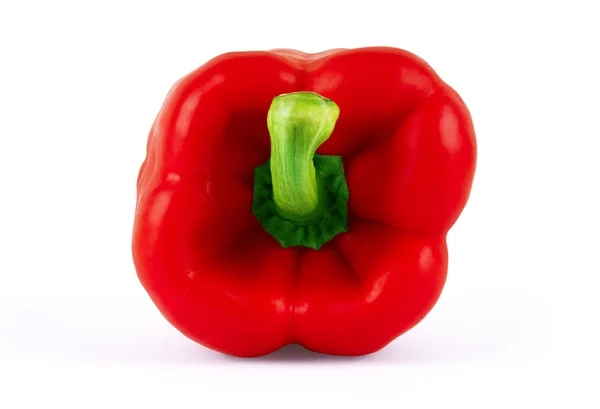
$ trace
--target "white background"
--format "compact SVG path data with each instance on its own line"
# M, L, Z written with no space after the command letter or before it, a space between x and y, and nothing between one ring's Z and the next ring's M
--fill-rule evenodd
M6 1L0 5L0 384L0 408L93 407L263 407L341 408L346 407L535 407L551 402L578 408L597 407L597 338L600 264L599 211L600 72L597 13L591 1L314 1L138 1ZM181 76L222 52L287 47L314 53L329 48L392 45L420 54L464 98L473 115L479 143L478 166L470 202L449 236L450 265L447 286L437 306L421 324L376 355L357 359L322 357L291 347L262 359L238 360L209 351L184 338L161 317L137 280L131 259L130 244L137 172L144 156L147 132L170 86Z

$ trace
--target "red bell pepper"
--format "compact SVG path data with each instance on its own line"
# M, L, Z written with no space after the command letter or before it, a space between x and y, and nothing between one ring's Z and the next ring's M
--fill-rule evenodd
M391 48L367 48L307 54L291 50L227 53L216 58L179 80L169 93L150 131L146 158L139 173L132 249L138 278L160 311L184 335L205 346L230 355L247 357L264 355L290 343L298 343L315 352L342 355L361 355L377 351L422 320L435 304L445 283L448 262L446 236L468 201L476 165L476 141L470 114L460 97L422 60L409 52Z

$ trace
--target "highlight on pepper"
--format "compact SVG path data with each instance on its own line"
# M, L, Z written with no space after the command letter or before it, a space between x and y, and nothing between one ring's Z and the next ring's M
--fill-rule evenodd
M339 49L310 54L288 49L229 53L217 57L175 82L149 132L146 157L139 172L131 252L139 280L160 313L181 333L201 345L230 356L258 357L294 343L319 353L352 356L377 352L422 321L435 305L443 289L448 270L447 235L468 202L476 166L476 137L469 110L457 92L444 82L426 62L409 52L389 47Z

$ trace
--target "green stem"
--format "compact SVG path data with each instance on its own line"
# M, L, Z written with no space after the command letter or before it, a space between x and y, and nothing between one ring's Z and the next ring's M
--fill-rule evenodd
M274 202L280 214L287 219L300 222L310 219L318 212L320 206L318 182L313 161L316 150L331 135L340 112L339 107L331 100L312 92L297 92L278 96L274 99L268 113L267 121L271 142L271 152L270 165Z

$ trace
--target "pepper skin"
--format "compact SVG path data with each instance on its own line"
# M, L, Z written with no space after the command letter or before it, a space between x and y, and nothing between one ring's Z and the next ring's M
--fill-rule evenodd
M141 283L165 318L187 337L211 349L234 356L251 357L265 355L293 342L319 353L354 356L376 352L421 321L438 300L446 279L448 261L446 236L468 201L476 165L476 139L469 111L457 93L441 80L425 61L404 50L382 47L357 49L335 49L312 55L293 50L258 52L235 52L221 55L179 80L171 89L151 129L147 146L147 156L139 172L132 248L135 266ZM254 170L270 158L270 144L267 116L274 97L299 91L311 91L334 101L341 112L331 135L317 150L318 155L341 155L348 188L348 231L338 234L318 250L293 246L285 248L266 232L252 212Z

